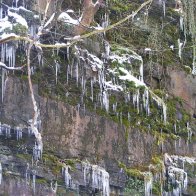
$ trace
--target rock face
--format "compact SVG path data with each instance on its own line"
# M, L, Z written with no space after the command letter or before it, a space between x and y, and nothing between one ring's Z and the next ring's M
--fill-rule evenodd
M41 97L38 94L37 86L35 85L34 87L38 104L40 109L41 119L41 127L44 145L44 151L51 151L57 155L62 159L73 159L87 160L92 163L102 165L110 174L110 185L119 189L124 186L125 181L125 177L118 167L118 161L126 163L130 167L149 163L153 155L166 152L183 155L189 154L196 156L196 144L194 143L187 145L184 140L176 141L169 139L162 143L158 141L157 137L149 133L143 133L142 131L134 129L127 130L122 126L115 123L105 117L101 117L91 112L87 111L83 108L79 108L68 105L60 101L57 101ZM2 123L9 123L12 127L16 126L27 127L29 118L31 119L33 113L31 101L27 84L18 78L14 77L9 77L7 81L4 102L1 111L1 117ZM11 191L14 185L15 186L13 181ZM125 136L128 131L128 137ZM76 174L76 180L79 175ZM5 185L9 187L9 183Z
M49 146L53 146L55 151L57 151L60 156L65 158L68 157L89 158L94 162L106 158L117 160L127 160L131 159L142 164L149 160L152 154L161 151L158 146L153 150L153 144L157 139L149 133L144 133L139 130L127 130L129 133L129 139L124 138L126 130L125 127L113 122L105 117L101 117L94 113L85 110L85 108L75 107L71 106L60 101L57 101L41 97L36 92L37 102L40 108L42 132L45 147ZM2 113L2 117L12 125L20 125L24 127L27 126L27 123L33 113L31 101L29 94L28 86L24 82L17 78L8 77ZM172 142L168 143L163 149L163 151L172 150L174 153ZM189 153L189 149L185 147L185 148L178 152L184 154ZM128 159L127 154L129 151L132 156ZM93 160L92 155L97 158L99 160ZM35 91L37 91L37 86L35 86Z
M196 81L195 77L189 74L188 76L185 71L174 69L176 70L170 70L169 73L170 83L169 81L168 88L169 92L175 96L177 96L183 99L184 101L184 107L185 107L187 111L189 111L192 115L196 113Z
M8 178L3 181L2 185L0 185L1 189L0 190L0 194L3 195L15 196L17 195L30 196L35 194L41 196L47 195L48 196L54 196L55 194L51 191L47 190L47 188L40 185L36 187L36 191L34 191L31 187L26 185L26 182L22 180L12 179Z

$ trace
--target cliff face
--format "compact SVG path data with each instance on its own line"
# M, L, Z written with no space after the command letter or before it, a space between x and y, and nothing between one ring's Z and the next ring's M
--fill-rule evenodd
M42 132L44 145L44 154L53 155L57 156L60 160L69 159L87 160L92 163L102 165L110 173L110 186L114 188L115 192L125 186L126 178L119 167L117 163L120 162L126 163L127 167L132 167L140 165L145 165L151 162L153 156L163 153L168 153L172 154L196 156L196 142L188 144L184 139L174 140L168 137L163 143L159 141L158 137L149 133L143 132L135 128L129 128L127 137L125 136L127 131L125 126L116 123L105 117L101 117L93 112L89 112L87 109L71 106L60 101L38 96L38 89L36 84L34 87L37 102L40 108ZM8 77L6 84L6 89L4 99L4 103L1 110L1 117L4 121L11 125L13 129L17 126L21 127L23 131L23 138L21 146L26 144L29 152L29 148L33 146L33 138L26 137L28 130L28 121L31 117L33 109L30 99L29 91L26 82L15 77ZM15 181L10 181L8 177L3 178L2 185L4 192L8 191L9 195L13 195L13 190L19 194L23 193L27 195L32 195L34 190L28 186L33 183L32 179L34 170L37 179L44 178L51 181L56 179L55 175L48 174L44 174L44 170L48 168L47 163L46 165L32 166L29 174L31 181L21 181L19 177L25 177L28 163L19 157L24 153L25 157L25 149L18 151L15 158L15 147L11 146L10 154L1 155L1 161L3 165L7 165L8 169L7 173L11 172L10 175L16 175ZM50 189L42 190L42 185L39 185L39 179L36 185L36 193L39 195L48 195L53 194ZM78 181L82 186L84 182L81 178L81 170L79 169L74 172L74 179ZM11 138L16 140L16 131L12 131ZM14 169L10 171L10 164L14 165ZM3 143L3 147L9 146L10 142L7 144ZM7 136L1 136L2 139ZM60 178L59 174L57 179Z
M75 107L57 100L53 100L39 96L37 85L35 85L35 93L39 107L40 107L41 123L43 134L44 145L46 149L53 150L63 158L74 157L81 159L87 158L94 162L101 161L103 158L120 161L121 160L129 162L130 166L148 163L153 155L161 153L161 145L152 145L156 143L156 137L149 133L142 132L136 128L128 128L129 135L127 139L125 135L127 129L122 123L121 125L112 121L106 117L102 117L93 112L91 112L87 109L77 106ZM32 114L33 108L30 101L30 96L27 83L15 77L9 77L6 83L6 87L4 103L1 111L2 119L6 119L8 123L15 126L19 125L24 128L28 126L28 120L32 118L28 114ZM175 150L174 145L174 140L168 138L164 143L162 151L165 152L172 152L181 155L191 154L195 156L196 151L195 142L186 145L183 139L181 144Z

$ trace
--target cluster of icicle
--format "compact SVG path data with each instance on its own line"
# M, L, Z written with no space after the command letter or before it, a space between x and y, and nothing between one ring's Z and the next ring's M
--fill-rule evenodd
M180 15L180 22L179 20L180 25L180 29L183 33L184 31L184 40L182 43L180 39L178 39L179 56L181 59L182 51L182 50L185 45L187 41L187 36L191 36L191 37L193 44L192 49L193 47L193 53L192 70L192 74L195 75L196 75L196 45L195 47L196 41L196 34L195 30L196 26L195 15L195 10L196 6L195 4L195 0L175 0L176 2L176 7L174 10L178 12Z
M141 175L145 176L144 177L144 186L145 196L151 196L152 195L153 181L153 176L151 172L149 171L147 172L141 172Z
M26 183L27 185L31 185L31 186L35 195L36 192L36 179L37 171L35 170L31 170L28 163L27 162L27 166L25 176ZM51 185L50 187L52 192L55 193L57 192L57 186L58 188L57 180L54 184L51 180Z
M96 165L92 165L88 163L83 162L82 165L82 170L84 178L84 184L85 186L89 186L93 189L98 189L96 190L102 191L102 195L105 196L109 196L110 192L109 185L109 174L105 169L101 167ZM75 185L70 173L69 174L70 168L70 167L66 165L64 165L64 167L62 169L62 174L64 177L65 185L67 188L71 188L74 189L78 187Z
M9 67L15 67L15 55L17 47L17 43L15 40L14 44L10 43L4 43L0 45L1 54L0 59L1 62L6 64ZM0 8L0 33L4 35L0 36L6 36L6 32L5 34L4 31L7 27L8 28L12 29L13 25L8 20L8 16L5 16L3 19L3 10L4 9ZM7 71L4 69L2 69L2 74L1 72L2 78L1 76L2 81L1 83L2 85L1 90L2 88L2 93L1 91L2 97L1 95L2 102L3 100L6 83L6 77ZM8 11L8 13L12 13L10 12ZM18 14L17 16L19 16Z
M28 162L27 165L25 176L26 183L27 185L31 185L34 193L35 195L36 187L36 170L34 170L30 171L30 168Z
M10 138L11 136L11 129L13 130L15 135L16 135L16 139L18 140L22 139L23 135L23 129L20 127L15 127L11 128L11 126L7 124L2 124L0 121L0 135L2 135L6 137L6 138Z
M91 98L94 102L94 90L93 90L95 83L99 82L100 91L95 100L100 103L102 108L103 108L108 112L110 108L110 104L109 100L111 91L124 91L125 97L125 102L133 103L138 112L143 112L145 109L146 114L150 116L149 94L157 102L158 106L162 107L163 115L163 119L165 123L167 119L166 106L163 100L150 91L144 82L143 73L143 61L142 57L132 50L126 48L122 48L125 54L119 54L110 51L111 47L108 41L103 38L103 42L105 51L102 53L101 58L91 53L87 50L83 49L76 45L74 49L75 59L72 64L67 66L67 83L70 77L76 77L76 82L81 84L82 91L81 102L83 102L83 97L86 93L87 76L84 74L80 74L83 72L85 74L84 67L89 67L93 72L97 73L98 76L91 77ZM131 93L126 93L127 91L126 87L123 83L123 81L134 82L136 87L143 86L145 89L144 95L140 95L140 91L138 90L131 95ZM109 24L109 16L107 12L102 16L102 23L100 28L106 28ZM134 71L130 70L135 61L139 66L138 70L139 74L139 77L134 76L133 72ZM106 66L104 66L115 62L121 67L111 69ZM119 114L115 111L117 107L117 102L112 107L117 116L123 115ZM70 58L69 51L69 47L67 50L68 59ZM69 13L64 13L64 17L66 14L66 20ZM163 4L165 8L165 0L162 0ZM129 70L125 68L128 63ZM119 70L123 75L119 74ZM110 74L110 79L107 78ZM141 101L144 103L141 106ZM95 103L95 110L97 106ZM128 113L128 118L130 117ZM106 0L106 4L108 3Z
M0 135L7 137L5 138L10 138L13 134L16 138L16 140L21 140L23 137L23 133L26 128L27 132L27 133L29 137L33 135L33 134L32 130L30 126L26 127L19 127L21 126L12 127L9 125L4 123L3 125L0 121ZM37 126L39 130L41 125L41 120L39 122L38 120ZM11 132L12 129L12 134Z
M23 130L24 126L23 128L18 126L17 127L13 127L13 129L10 125L6 124L2 124L0 121L0 135L2 135L6 137L6 138L10 138L11 136L11 131L12 129L12 133L15 137L16 135L16 140L21 140L23 136ZM35 144L33 148L33 156L34 160L38 160L41 159L42 155L42 149L35 141ZM33 133L31 126L27 126L29 127L24 128L28 130L28 136L31 136ZM40 130L41 124L41 120L37 121L36 125L35 125L38 130ZM29 124L31 121L30 119Z
M168 182L174 187L171 193L164 192L166 193L164 194L171 194L175 196L179 196L182 195L183 191L186 191L187 189L188 182L188 178L185 166L185 163L191 164L195 164L196 163L196 159L195 158L185 157L174 155L169 156L167 153L166 153L164 157L165 170L166 174L164 175L168 178Z
M67 77L76 77L77 87L80 82L82 89L82 95L85 95L87 91L86 90L87 79L85 75L79 76L79 66L82 65L91 68L93 72L96 72L98 76L97 79L95 76L91 78L91 98L93 102L94 92L93 88L96 82L100 83L99 84L100 92L96 98L104 109L109 113L110 105L109 99L112 91L123 91L125 96L125 102L128 104L133 104L139 113L145 111L148 116L150 115L150 105L149 101L151 96L153 100L157 103L159 107L162 107L163 115L163 120L166 124L167 116L167 109L166 105L163 100L156 95L148 88L144 82L143 75L143 61L142 57L135 52L127 49L127 53L119 55L114 53L110 52L110 46L108 42L104 41L105 45L105 53L103 54L101 59L94 55L90 53L86 49L82 49L76 46L75 47L75 55L78 59L74 63L74 65L68 65L67 73ZM132 93L127 91L126 86L122 84L123 81L134 82L136 87L143 86L145 90L143 94L142 96L139 89ZM131 68L131 65L136 60L139 64L139 77L135 77L130 70L125 69L123 64L129 64ZM105 64L111 63L116 62L120 67L112 69L108 68L105 68ZM117 103L114 103L112 107L114 112L120 116L116 111ZM107 75L110 75L110 79L109 81ZM119 71L124 75L119 75Z
M92 188L95 189L101 190L103 196L109 196L110 192L109 185L109 173L103 168L97 165L92 165L88 163L82 163L83 169L84 179L85 185L86 185L90 183Z
M20 15L16 13L20 8L22 10L23 10L27 12L32 12L20 6L18 9L18 1L13 1L13 5L16 7L11 7L12 10L17 11L15 12L13 12L9 11L10 8L8 7L8 12L4 12L3 8L0 7L0 38L5 38L10 35L11 36L12 35L17 36L13 33L6 33L5 30L6 28L12 30L14 25L19 24L20 24L24 26L29 30L29 34L32 36L34 36L35 35L38 28L38 25L34 25L32 24L29 28L25 19ZM15 68L16 60L16 51L20 43L25 49L25 43L20 41L11 41L13 42L6 43L2 43L0 46L0 62L4 63L7 67L11 68ZM1 83L2 87L1 88L2 90L1 95L1 99L3 103L3 100L6 87L6 82L7 70L3 69L1 71L2 78L1 76ZM8 16L14 18L16 22L17 23L13 23L8 20ZM40 60L41 62L40 58L38 58ZM24 1L23 4L24 6ZM38 56L39 57L39 53Z
M186 167L185 164L187 164L192 165L196 163L196 158L183 156L174 155L170 155L166 153L165 153L163 162L159 164L162 164L162 169L161 173L157 173L153 174L151 170L156 168L156 165L149 165L149 171L144 172L140 172L140 174L144 176L144 184L145 196L152 196L153 181L158 181L162 182L164 179L164 182L165 186L169 186L174 188L169 192L168 192L163 188L163 184L161 182L160 192L161 190L161 195L168 196L181 196L183 192L187 190L188 182L188 175L186 171Z
M72 188L72 178L69 172L70 167L66 165L64 165L64 167L62 169L62 176L64 176L64 179L65 185L68 189L69 187Z

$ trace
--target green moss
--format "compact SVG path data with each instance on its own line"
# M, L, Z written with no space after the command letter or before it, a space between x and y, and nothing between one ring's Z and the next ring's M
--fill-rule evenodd
M136 178L133 178L129 177L126 184L125 189L125 193L122 195L129 196L131 195L136 196L143 196L144 194L144 181Z
M28 79L28 76L26 75L21 75L20 78L25 81L29 80Z
M162 97L166 94L165 93L163 90L159 89L156 89L152 91L154 92L153 93L160 97Z
M121 162L120 163L119 161L118 166L124 170L129 177L136 177L140 179L144 179L144 177L141 171L136 168L127 168L125 164Z
M140 173L142 172L137 169L126 169L126 172L129 177L132 176L132 177L136 177L140 179L143 179L144 177L142 173Z
M36 178L36 183L43 184L48 184L47 180L43 178Z
M189 66L183 65L183 69L187 74L191 74L192 72L192 70Z
M18 23L19 24L13 25L13 27L12 32L18 35L25 36L27 35L28 31L26 27Z
M61 170L63 166L63 165L60 161L60 159L55 156L51 154L45 154L47 153L43 154L43 161L45 165L46 166L50 168L51 172L55 175L59 175Z
M153 181L153 186L152 191L153 195L160 196L162 195L161 188L162 185L161 184L159 181L155 181L154 183Z
M32 156L29 154L16 154L16 157L27 161L31 161Z

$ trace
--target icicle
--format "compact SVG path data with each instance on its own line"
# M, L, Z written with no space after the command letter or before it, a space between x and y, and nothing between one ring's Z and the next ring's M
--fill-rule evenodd
M92 188L95 189L102 190L102 195L104 196L108 196L110 195L109 184L109 173L105 171L105 169L100 167L96 165L91 165L88 163L82 163L83 169L84 178L85 184L86 184L91 181Z
M2 135L2 126L0 121L0 135Z
M110 46L109 42L105 41L105 53L106 57L109 57L110 53Z
M36 161L42 158L42 149L43 151L42 146L39 146L35 141L35 144L33 148L33 157L35 161Z
M38 58L39 66L42 65L42 56L39 52L37 56Z
M70 69L70 65L68 63L67 68L67 75L66 73L67 77L67 83L68 85L69 77Z
M69 166L65 165L64 166L62 170L64 178L65 186L67 187L71 187L72 183L72 179L70 174L69 173Z
M156 95L151 91L149 89L150 94L151 94L153 99L155 100L159 107L160 105L162 107L163 119L163 120L166 125L167 119L167 107L163 100Z
M0 19L4 18L3 17L3 8L0 7Z
M2 183L2 165L0 161L0 186Z
M178 133L177 132L176 122L174 125L174 133Z
M56 79L56 83L57 85L58 76L58 72L60 68L60 66L58 62L58 61L55 60L55 73Z
M16 54L15 47L14 46L10 46L7 44L5 44L5 53L6 57L5 55L5 62L6 60L8 62L8 66L11 67L15 67L15 52Z
M54 185L53 187L53 182L51 182L51 190L54 191L52 192L56 194L57 192L58 185L57 180Z
M133 95L133 101L134 109L136 106L137 97L135 93Z
M113 103L113 110L116 114L117 105L117 101L114 105Z
M139 108L140 98L140 93L138 88L136 95L136 99L137 107L137 111L139 114L140 110Z
M109 95L107 91L103 91L102 97L102 101L103 105L107 112L109 111Z
M180 39L178 39L178 46L179 50L178 51L178 55L181 60L182 57L182 49L183 43L180 42Z
M93 95L94 97L93 90L93 79L91 77L91 99L93 103Z
M12 126L8 125L3 126L5 127L5 132L6 138L10 138L11 136L11 131L10 133L11 129L11 127Z
M37 175L33 174L32 187L33 185L33 191L35 194L36 186L36 176Z
M77 111L79 114L80 108L80 104L78 102L77 107Z
M192 135L192 131L189 125L189 122L187 122L187 130L188 134L187 145L190 140L191 142Z
M137 92L133 94L133 104L136 109L137 107L137 109L138 114L140 111L140 107L139 109L140 104L139 106L140 102L140 94L138 89Z
M147 115L149 116L150 112L149 99L149 93L148 89L145 89L143 96L143 102L145 110Z
M105 13L103 18L102 19L102 25L101 23L102 28L106 28L109 24L109 14L107 13Z
M161 142L161 148L163 152L163 146L164 144L162 139ZM162 138L163 131L161 127L161 136Z
M183 32L184 28L184 19L181 15L180 17L180 28Z
M90 179L90 177L91 165L88 163L82 163L83 172L84 182L86 187L87 183L89 183Z
M17 141L21 139L22 139L22 129L20 127L16 127L15 131L16 129L16 135Z
M30 33L31 37L34 37L37 33L38 29L38 25L36 25L32 24L29 29L29 35ZM35 17L35 16L34 15L34 17Z
M144 177L145 189L145 196L151 196L152 194L153 179L152 173L150 172L145 172L143 173Z
M15 0L15 6L17 9L18 5L19 0Z
M1 95L1 100L3 103L4 95L5 87L4 89L5 83L4 84L5 79L5 72L6 72L3 68L2 71L2 78L1 76L2 80L1 85L2 83L1 87L1 91L2 97Z
M166 15L166 4L165 0L162 0L163 8L164 18Z
M28 128L28 136L31 136L32 134L32 130L30 126L28 126L27 130Z

